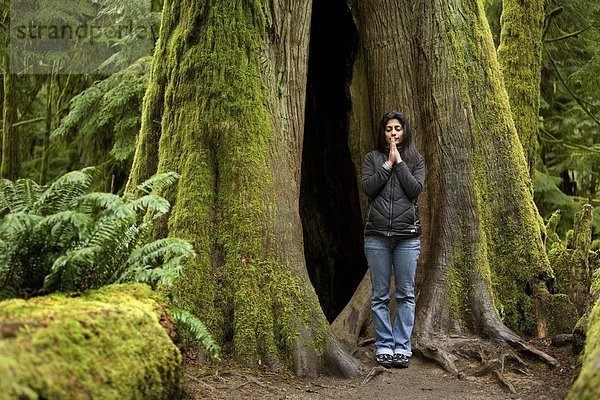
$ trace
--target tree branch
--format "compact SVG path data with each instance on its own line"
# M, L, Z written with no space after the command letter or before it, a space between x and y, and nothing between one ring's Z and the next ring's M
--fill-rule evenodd
M35 118L23 121L20 121L17 123L12 124L13 127L17 127L20 126L45 120L45 117L38 117L36 118Z
M557 74L559 79L569 93L577 103L581 106L584 111L596 124L600 125L600 121L593 115L585 105L581 99L575 94L567 84L559 70L556 64L549 51L546 49L545 51L553 67Z
M545 129L540 129L540 131L550 137L550 139L544 138L540 138L547 142L563 145L566 148L574 150L580 150L584 152L596 153L600 153L600 146L586 146L561 139L558 138Z
M567 34L564 35L556 38L548 39L544 39L544 42L554 42L577 36L593 27L592 25L578 31Z

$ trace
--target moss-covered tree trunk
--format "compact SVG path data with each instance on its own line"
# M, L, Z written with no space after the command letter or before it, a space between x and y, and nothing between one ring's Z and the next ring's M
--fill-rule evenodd
M358 374L358 366L341 349L331 333L308 277L304 260L301 224L298 210L311 1L210 1L186 0L165 3L160 38L157 45L150 84L145 98L142 124L129 189L156 171L177 171L181 176L177 187L170 195L174 205L168 223L159 229L160 233L186 238L193 243L198 255L195 261L186 266L186 277L176 290L175 303L199 315L221 341L232 341L236 359L251 365L266 364L276 367L281 361L292 364L297 375L311 376L323 371L349 376Z
M544 4L543 0L522 1L518 0L502 0L501 35L498 57L509 99L512 115L519 138L523 147L530 174L533 178L533 169L538 148L538 141L537 137L541 70L542 36L544 17Z
M428 191L430 218L429 254L425 261L426 269L418 305L416 334L417 342L424 344L432 341L436 334L465 334L469 332L523 347L523 343L506 325L522 333L533 334L535 325L531 294L540 277L552 274L541 238L539 218L533 199L527 165L515 128L489 28L479 1L456 0L431 7L425 4L421 7L423 21L418 30L418 49L416 60L421 91L417 106L424 147L429 168Z
M427 162L426 192L419 202L423 215L422 250L419 293L413 338L416 350L434 359L450 371L459 371L451 354L460 346L462 355L469 352L464 349L485 346L483 341L466 339L474 336L493 340L536 355L553 364L553 359L526 344L514 331L526 334L535 333L535 319L532 298L533 289L551 271L541 238L539 217L532 196L528 167L514 124L492 38L481 4L475 0L401 2L382 0L356 3L353 9L359 30L364 67L355 69L353 87L367 86L368 109L376 118L391 109L404 109L412 119L414 134ZM365 112L353 108L355 120ZM337 321L334 326L351 326ZM348 306L357 307L358 298Z

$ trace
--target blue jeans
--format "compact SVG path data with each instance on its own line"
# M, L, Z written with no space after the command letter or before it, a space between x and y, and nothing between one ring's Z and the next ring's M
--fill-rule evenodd
M414 277L420 252L420 241L419 237L406 239L376 235L367 235L364 244L365 254L369 265L372 284L371 306L373 322L376 334L376 354L403 354L409 357L412 355L410 338L414 324L415 304ZM396 288L395 293L397 306L395 322L392 328L389 309L390 295L390 282L393 270Z

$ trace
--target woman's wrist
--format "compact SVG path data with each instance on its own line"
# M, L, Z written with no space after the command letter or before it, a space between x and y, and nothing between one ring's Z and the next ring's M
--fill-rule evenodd
M382 167L388 171L392 169L393 164L388 160L386 161L382 164Z

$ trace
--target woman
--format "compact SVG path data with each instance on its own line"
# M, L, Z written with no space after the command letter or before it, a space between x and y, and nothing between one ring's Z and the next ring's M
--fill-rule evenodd
M371 307L376 336L375 353L377 363L387 368L392 367L407 368L412 354L410 338L414 322L415 303L414 280L417 262L420 251L420 224L417 206L417 198L423 187L425 175L425 161L416 149L412 140L408 120L402 112L393 111L384 115L380 124L377 149L367 154L363 165L362 188L369 199L364 234L364 249L369 266L372 284ZM393 271L395 280L397 308L395 322L392 327L389 308L391 275Z

